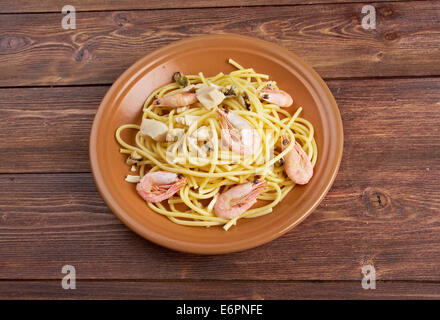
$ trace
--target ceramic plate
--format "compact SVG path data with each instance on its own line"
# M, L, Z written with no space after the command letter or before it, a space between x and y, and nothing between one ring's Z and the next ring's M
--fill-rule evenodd
M227 34L190 38L176 42L153 52L141 59L124 72L108 91L101 104L95 117L90 138L90 157L92 170L96 184L104 200L119 219L135 232L147 239L163 246L180 251L204 254L217 254L238 251L258 246L279 237L300 223L316 208L331 186L336 175L341 160L343 145L343 128L337 105L331 93L324 82L312 68L293 54L279 46L259 39ZM292 114L299 106L303 107L302 117L314 124L318 155L314 176L306 186L296 186L281 203L277 205L272 213L258 218L241 220L227 232L220 227L193 227L177 225L165 217L150 210L134 189L136 185L123 181L129 170L125 162L126 156L119 153L120 147L115 138L115 131L120 125L128 123L140 123L143 103L149 94L155 89L171 82L172 74L178 70L186 74L196 74L202 71L205 76L213 76L220 72L227 73L235 69L227 62L228 58L232 58L245 67L252 67L257 72L267 74L277 82L278 86L292 95L295 103L288 111ZM125 140L132 141L134 137L126 130Z

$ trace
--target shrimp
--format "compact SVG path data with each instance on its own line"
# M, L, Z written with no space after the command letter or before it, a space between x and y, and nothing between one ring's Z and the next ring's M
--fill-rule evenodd
M159 98L154 100L152 104L155 106L167 107L171 107L176 108L186 106L193 104L198 101L197 95L194 93L176 93L178 94L174 94Z
M293 100L291 96L286 92L282 90L263 90L259 92L259 98L282 107L288 107L292 105L293 104Z
M295 144L293 149L289 152L288 152L284 158L284 168L287 175L291 180L297 184L302 185L307 184L313 175L313 166L308 156L304 151L302 147L294 142ZM290 141L289 137L284 134L281 138L281 143L283 151L289 145Z
M168 199L184 186L187 182L187 179L183 175L165 171L154 171L156 172L151 172L145 175L136 186L137 193L146 201L151 202L159 202Z
M232 111L225 109L224 110L218 109L217 113L220 119L220 123L222 128L221 133L223 141L230 147L232 151L242 155L251 155L257 153L261 145L261 138L257 131L249 122Z
M266 181L263 179L256 179L252 182L247 182L233 187L219 196L218 197L214 207L214 211L217 217L227 219L231 219L235 218L239 216L251 207L256 203L258 197L264 189L266 185Z

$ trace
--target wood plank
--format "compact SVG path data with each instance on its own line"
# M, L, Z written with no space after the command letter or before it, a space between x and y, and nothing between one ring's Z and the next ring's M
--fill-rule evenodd
M295 53L312 65L324 78L392 76L423 76L440 74L440 55L438 49L440 45L440 3L436 1L402 2L377 3L377 30L364 30L361 26L362 15L362 3L291 6L281 7L273 6L266 7L210 8L109 12L86 12L77 14L77 30L62 30L61 25L62 15L57 13L41 14L2 14L0 21L0 86L64 85L69 84L108 84L113 82L127 67L146 54L173 41L192 36L213 33L235 33L264 39L281 45Z
M337 101L342 114L346 136L344 161L348 161L351 166L356 163L371 167L380 160L381 165L397 170L399 165L411 164L415 166L419 161L428 168L438 154L440 120L437 112L440 99L440 81L436 78L430 79L397 79L350 81L335 80L327 82ZM30 172L89 172L88 151L89 133L95 112L102 98L109 87L105 86L91 87L21 88L0 89L0 118L4 120L0 130L0 173ZM415 153L409 154L405 151L409 141L417 149ZM360 144L364 145L369 149L357 150ZM11 161L18 155L22 161ZM415 127L415 123L424 123ZM422 137L424 144L419 143Z
M334 186L318 209L302 224L282 237L259 248L223 256L200 256L175 252L162 248L140 238L120 223L110 212L99 196L90 174L34 174L0 175L0 279L59 279L62 265L71 264L77 268L77 276L81 279L150 279L285 280L359 280L363 264L374 264L378 280L413 280L440 281L439 264L440 226L438 213L440 208L438 184L439 166L428 172L414 165L401 166L400 172L386 170L379 176L375 167L356 170L345 161Z
M74 6L77 12L92 11L119 10L142 10L161 9L184 8L221 7L261 6L286 5L314 4L325 3L363 2L363 0L214 0L195 0L187 1L169 0L165 1L161 0L151 0L147 1L127 0L123 1L117 0L72 0L68 3ZM41 12L60 12L64 4L60 4L58 0L41 0L37 2L33 0L22 0L18 2L11 0L3 0L0 3L0 13L18 13ZM394 1L396 0L383 0L380 2Z
M278 299L286 300L295 299L440 299L440 284L436 283L401 282L376 282L376 290L364 290L361 286L361 282L284 282L260 281L256 282L238 281L206 281L176 282L170 281L162 282L140 281L77 281L75 290L62 290L60 281L0 281L0 299L135 299L185 299L192 300L207 299L258 300L263 299L267 300Z
M124 226L114 217L101 199L89 173L49 174L16 174L17 170L49 172L59 160L74 159L71 167L64 165L63 170L74 168L86 171L88 129L99 98L106 89L101 87L67 88L3 89L0 100L4 98L1 118L8 120L0 128L0 150L2 170L9 173L0 176L0 279L59 279L61 267L66 264L75 265L79 279L126 279L275 280L360 280L361 265L368 263L375 264L378 280L407 280L440 281L440 219L440 191L438 187L440 175L440 115L437 111L440 99L439 80L433 79L398 79L333 81L329 84L339 103L345 130L345 148L340 171L332 189L318 209L302 224L281 238L259 248L224 256L198 256L173 252L141 239ZM20 159L31 162L26 166L17 165L12 171L5 165L14 155L21 154L21 150L7 151L15 145L23 145L28 149L40 145L32 160L30 152ZM58 153L57 136L40 132L53 130L56 125L69 129L57 131L71 148ZM54 152L52 162L41 153L48 148ZM21 128L19 134L14 133L14 127ZM59 96L64 96L63 101L55 103ZM37 163L42 158L43 166Z
M0 89L0 118L4 121L0 128L0 153L4 152L0 157L0 172L89 172L88 147L89 136L94 116L99 105L109 86L90 87L20 88ZM11 160L17 157L22 160L18 161Z

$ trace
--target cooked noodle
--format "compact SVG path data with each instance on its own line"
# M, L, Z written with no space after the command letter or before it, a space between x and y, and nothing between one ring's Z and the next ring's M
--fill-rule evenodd
M261 145L258 152L249 156L235 154L221 144L221 128L216 109L209 110L197 102L184 110L155 107L152 103L154 99L181 92L186 89L175 82L166 85L152 92L145 102L143 109L143 118L154 119L162 122L170 128L184 128L185 132L178 142L159 142L140 134L140 126L136 124L124 124L116 130L116 138L121 146L121 153L129 154L135 151L144 158L138 164L140 177L147 173L161 170L183 174L189 182L170 198L161 202L146 202L153 211L168 217L174 223L190 226L208 226L222 225L226 231L241 218L255 218L272 212L273 208L294 188L294 182L288 178L279 162L294 147L292 142L285 150L281 151L280 144L280 135L289 135L290 141L300 144L311 160L313 167L317 159L317 150L312 123L298 116L303 111L301 107L292 115L277 105L259 99L258 92L269 84L277 90L276 82L270 81L268 75L256 73L252 68L245 69L230 58L230 63L238 69L227 74L220 73L212 77L205 77L201 72L197 75L185 75L191 85L201 84L225 87L229 85L235 86L240 94L245 93L250 101L250 110L241 104L237 97L225 98L218 108L225 107L248 121L258 132L261 138ZM266 179L266 189L258 196L258 204L235 218L229 220L217 217L214 213L213 204L218 195L235 185L249 181L253 181L256 177ZM188 149L186 145L188 137L201 126L207 126L213 134L213 145L206 157L194 156ZM136 130L135 145L127 144L121 137L121 132L127 129ZM198 116L198 120L186 127L178 119L187 115Z

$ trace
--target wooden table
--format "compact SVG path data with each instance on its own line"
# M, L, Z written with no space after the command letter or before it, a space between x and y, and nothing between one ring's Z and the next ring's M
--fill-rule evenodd
M61 29L63 2L52 0L1 0L0 8L0 298L109 298L198 299L202 298L245 299L352 298L440 298L440 1L384 1L373 3L355 0L286 0L108 1L101 0L67 1L76 8L76 30ZM109 210L97 192L88 162L88 138L95 111L108 88L125 69L142 56L175 40L207 33L234 33L252 36L280 44L310 63L326 81L338 102L344 124L345 144L340 171L330 192L316 211L300 225L277 240L248 251L220 256L200 256L173 252L142 239L122 224ZM364 4L372 4L376 9L377 30L364 30L361 25ZM363 290L361 268L369 264L376 268L376 290ZM76 267L76 290L62 290L63 265Z

